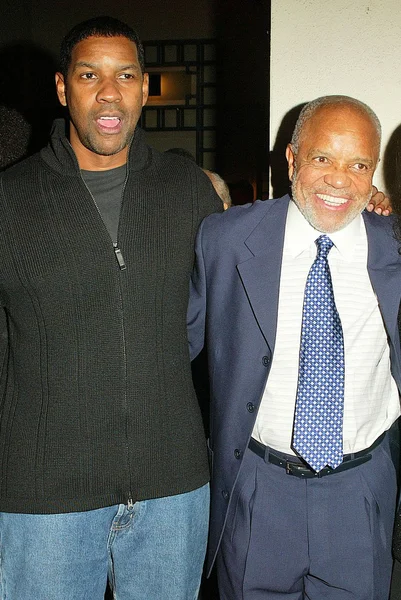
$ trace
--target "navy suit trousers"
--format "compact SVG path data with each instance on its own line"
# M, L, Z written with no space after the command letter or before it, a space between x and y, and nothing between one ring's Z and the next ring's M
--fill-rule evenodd
M389 447L388 435L381 444L373 450L370 461L346 471L320 478L303 479L287 474L285 469L268 463L247 448L229 511L228 518L217 560L217 568L221 600L323 600L388 600L392 565L391 545L396 499L396 474Z

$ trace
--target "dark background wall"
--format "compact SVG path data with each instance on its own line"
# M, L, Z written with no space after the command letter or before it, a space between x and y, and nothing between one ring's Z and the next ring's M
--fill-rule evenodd
M268 163L269 96L270 11L270 3L262 0L235 1L229 0L218 0L216 7L216 34L218 42L218 79L220 86L218 91L217 134L218 161L217 170L223 172L229 181L245 179L252 183L257 193L255 197L261 197L267 177Z

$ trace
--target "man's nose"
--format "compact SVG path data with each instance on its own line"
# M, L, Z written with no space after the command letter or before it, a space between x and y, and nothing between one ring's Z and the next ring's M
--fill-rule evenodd
M121 101L122 97L118 84L114 79L105 79L101 81L100 86L97 93L96 98L99 103L112 103Z
M334 168L328 172L324 177L325 183L334 188L346 188L350 186L351 180L346 170L341 168Z

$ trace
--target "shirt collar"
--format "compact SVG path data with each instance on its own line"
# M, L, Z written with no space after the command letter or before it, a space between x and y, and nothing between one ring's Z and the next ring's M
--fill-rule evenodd
M293 258L297 257L309 248L314 246L315 241L322 233L312 227L302 214L292 199L289 204L286 225L285 248ZM354 220L341 230L328 234L341 256L346 260L352 260L354 249L358 240L365 230L362 216L358 215Z

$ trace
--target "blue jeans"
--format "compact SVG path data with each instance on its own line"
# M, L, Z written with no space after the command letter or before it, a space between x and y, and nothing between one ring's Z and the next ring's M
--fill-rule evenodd
M209 484L191 492L169 497L138 502L131 507L120 505L84 512L50 515L39 515L0 513L0 600L103 600L108 578L112 587L114 600L197 600L206 547L209 510Z

